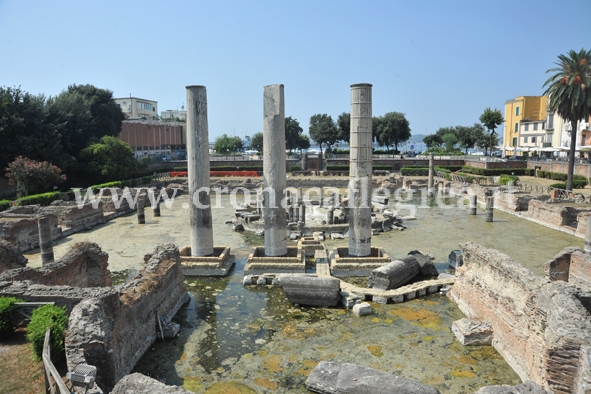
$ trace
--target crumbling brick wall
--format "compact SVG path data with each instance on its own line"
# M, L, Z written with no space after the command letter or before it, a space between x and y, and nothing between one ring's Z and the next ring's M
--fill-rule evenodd
M94 243L83 242L75 244L62 258L52 263L39 268L35 268L27 267L5 271L0 274L0 281L23 281L27 280L37 284L52 286L95 287L100 287L111 286L111 277L108 267L108 254L102 251L98 245Z
M178 249L172 244L158 247L148 262L146 268L132 281L118 288L118 293L84 300L75 307L70 316L69 325L65 343L69 370L82 362L97 366L98 372L97 382L104 391L110 391L121 378L130 372L137 362L157 337L157 316L166 320L170 320L188 298L183 278Z
M6 270L8 270L25 267L28 261L22 254L20 250L6 241L0 239L0 275Z
M40 213L54 214L58 219L58 224L63 230L67 229L72 232L77 232L105 222L103 211L102 202L98 202L96 209L91 202L87 202L80 207L78 205L76 201L64 201L58 200L51 203L51 205L40 209Z
M16 246L22 251L26 251L38 247L39 242L38 227L37 220L38 216L33 207L21 207L25 213L19 212L15 214L15 210L11 210L0 213L0 239L3 239ZM56 215L45 215L49 218L52 235L52 239L59 239L62 235L61 230L58 226L58 221Z
M588 376L589 372L581 361L585 346L591 343L591 317L575 295L575 290L571 285L560 281L552 282L535 274L498 251L485 248L473 242L461 245L465 264L456 270L457 277L450 296L469 318L490 321L494 331L493 345L523 380L531 380L558 393L577 393L583 376Z
M580 248L576 247L567 247L545 264L545 272L548 278L552 281L564 281L570 283L586 292L591 292L591 255L582 252Z

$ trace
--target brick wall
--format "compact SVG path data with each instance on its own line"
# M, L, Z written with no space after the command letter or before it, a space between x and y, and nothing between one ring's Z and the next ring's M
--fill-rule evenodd
M585 348L591 341L591 319L587 311L575 296L574 288L563 282L552 282L535 274L498 251L485 248L473 242L461 245L465 264L456 270L457 279L449 295L469 318L488 321L492 325L494 333L493 345L523 380L531 380L558 393L577 393L583 376L589 376L588 366L581 362Z

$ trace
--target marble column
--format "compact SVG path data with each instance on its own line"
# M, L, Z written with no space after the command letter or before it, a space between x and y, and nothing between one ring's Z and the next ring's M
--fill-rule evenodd
M364 257L371 255L371 237L372 233L371 224L372 148L373 143L372 128L372 84L356 84L351 86L350 131L350 168L349 193L349 245L348 252L350 256Z
M50 219L45 216L38 218L38 222L39 244L42 262L42 266L54 262L54 255L52 243L52 235Z
M212 220L209 189L210 185L209 144L207 109L207 95L205 86L186 86L187 122L187 141L189 194L192 202L190 206L190 222L191 256L208 256L214 254Z
M284 109L284 86L280 84L264 86L263 148L263 161L264 199L265 251L266 256L283 256L287 254L287 230L286 213L281 204L286 186L286 167Z

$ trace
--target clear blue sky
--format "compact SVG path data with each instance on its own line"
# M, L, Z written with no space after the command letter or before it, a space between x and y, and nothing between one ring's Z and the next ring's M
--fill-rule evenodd
M140 1L48 1L0 0L0 86L20 86L28 92L57 95L70 84L91 84L112 90L115 97L134 96L158 101L159 110L179 109L185 100L185 85L206 85L208 94L210 140L221 134L251 135L262 130L263 85L281 83L285 85L286 116L296 117L307 134L310 115L326 112L335 119L343 111L349 111L350 84L365 82L373 84L373 115L380 115L390 111L405 112L413 134L429 134L444 126L470 125L477 121L485 106L504 110L504 101L522 95L541 95L546 73L560 53L591 47L591 1L503 0L305 1Z

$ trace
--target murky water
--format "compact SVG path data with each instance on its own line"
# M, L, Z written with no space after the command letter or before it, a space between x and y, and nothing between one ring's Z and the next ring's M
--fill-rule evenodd
M463 317L461 311L445 297L435 295L396 305L375 305L376 315L360 318L340 308L294 308L286 299L281 289L242 286L242 271L251 246L263 244L262 238L248 233L235 233L224 221L234 217L227 197L221 199L227 208L213 210L215 244L231 246L237 258L236 268L228 278L185 278L192 302L174 318L182 327L180 338L155 343L136 367L136 371L155 377L169 384L176 384L197 392L306 392L303 382L319 361L351 362L414 379L438 387L442 393L470 393L485 385L519 383L518 377L492 347L462 347L449 330L453 321ZM414 249L432 252L441 271L446 268L447 255L462 242L474 241L506 253L535 272L543 274L543 265L565 246L582 244L582 240L497 211L494 223L485 223L483 210L476 216L469 216L466 206L454 199L443 199L438 204L414 202L417 220L406 222L407 230L383 233L372 238L372 245L382 247L392 256L401 256ZM58 257L75 241L87 240L97 242L109 255L110 269L117 272L115 281L124 281L142 267L144 254L152 251L157 244L171 241L180 246L188 245L188 215L182 204L189 201L187 196L180 196L171 210L162 208L162 218L153 218L149 209L146 213L146 225L139 226L134 215L122 217L87 232L76 234L59 241L54 251ZM328 248L347 245L347 239L324 242ZM40 264L39 252L26 255L33 264ZM391 206L404 214L403 208L393 200Z

